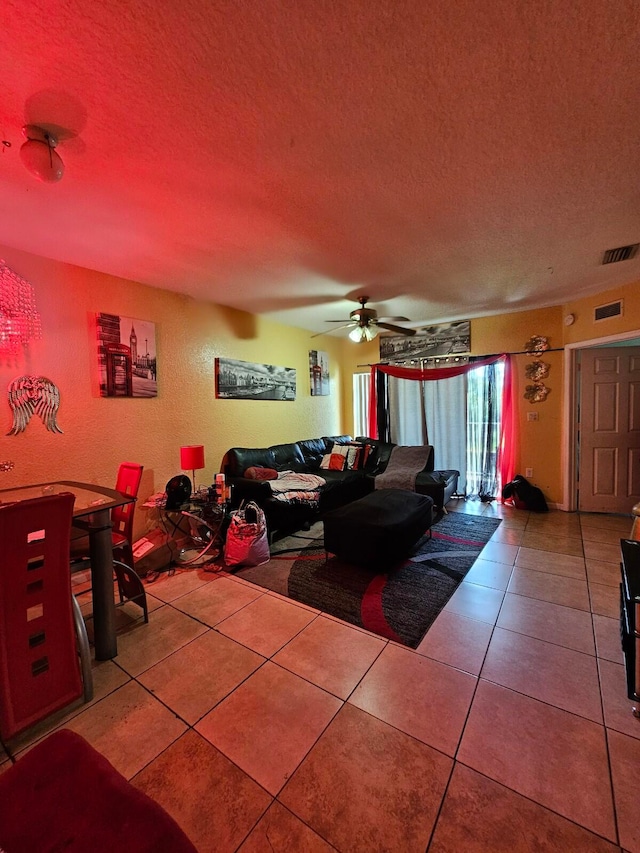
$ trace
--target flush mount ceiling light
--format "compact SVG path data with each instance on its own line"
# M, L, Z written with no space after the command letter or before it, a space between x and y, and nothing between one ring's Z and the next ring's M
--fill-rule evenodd
M22 129L27 141L21 146L20 155L23 163L29 172L43 182L59 182L64 175L64 163L55 150L58 141L56 137L44 129L35 125L27 125Z

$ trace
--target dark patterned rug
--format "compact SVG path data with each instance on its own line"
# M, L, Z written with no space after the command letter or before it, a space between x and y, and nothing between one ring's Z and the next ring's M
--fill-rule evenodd
M314 525L310 533L293 536L274 544L270 561L259 567L240 569L234 574L249 581L415 649L430 626L482 551L501 521L455 512L444 516L432 526L432 538L422 537L410 556L384 574L375 574L363 567L347 564L330 555L328 560L324 550L321 523Z

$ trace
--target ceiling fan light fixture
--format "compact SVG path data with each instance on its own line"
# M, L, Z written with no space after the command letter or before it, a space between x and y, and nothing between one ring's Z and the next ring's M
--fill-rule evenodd
M64 173L64 164L61 158L55 150L57 143L57 138L44 129L34 125L27 125L22 129L27 141L21 146L20 153L21 160L28 171L41 181L51 183L60 181Z
M371 342L378 334L379 331L376 325L367 325L365 326L357 326L349 332L349 338L355 343Z

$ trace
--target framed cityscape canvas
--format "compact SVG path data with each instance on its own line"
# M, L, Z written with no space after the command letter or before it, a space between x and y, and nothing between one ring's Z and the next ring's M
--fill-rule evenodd
M216 358L215 362L216 374L216 394L217 398L286 401L292 401L296 399L296 369L256 363L252 363L224 358Z
M100 395L107 397L157 397L157 373L155 323L114 314L98 313L96 319L100 383Z
M380 337L380 357L382 361L403 361L424 359L437 356L445 356L457 354L469 354L471 347L470 320L465 320L428 326L418 330L415 336L392 335Z
M313 350L309 352L309 366L310 392L312 396L326 396L330 394L329 371L329 358L326 352Z

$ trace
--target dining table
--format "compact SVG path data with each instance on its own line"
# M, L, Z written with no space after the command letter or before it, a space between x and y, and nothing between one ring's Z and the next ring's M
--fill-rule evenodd
M95 660L107 660L117 656L116 621L113 574L113 558L111 512L112 508L134 502L135 498L110 488L82 482L59 480L52 482L22 486L0 490L0 503L7 503L67 492L74 494L73 527L88 535L92 586Z

